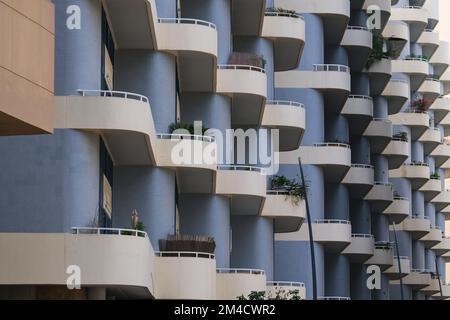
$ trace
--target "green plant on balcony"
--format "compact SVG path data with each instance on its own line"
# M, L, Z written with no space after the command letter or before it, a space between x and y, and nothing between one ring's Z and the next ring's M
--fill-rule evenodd
M172 133L177 130L179 130L183 129L188 131L190 133L188 134L194 135L195 133L195 129L193 124L183 123L178 122L174 123L171 123L169 126L169 132ZM202 134L204 135L205 133L209 128L202 127Z
M407 56L406 57L407 61L408 59L412 60L416 59L421 60L428 62L429 62L430 58L428 56L422 55L411 54Z
M388 45L386 50L384 50L384 44L385 40L382 36L378 35L373 35L372 42L372 50L366 63L366 69L368 69L376 62L380 61L384 58L393 58L397 57L400 53L398 49L395 49Z
M303 184L299 183L297 179L290 179L284 176L280 176L276 175L278 176L274 176L271 182L271 186L272 190L282 190L287 192L285 199L290 198L293 204L297 206L300 204L300 201L305 199L306 195L306 188Z
M296 14L296 11L294 10L285 9L280 7L269 7L271 8L266 8L265 11L267 13L282 13L289 14L293 15Z
M440 180L440 175L436 173L432 173L430 176L430 179L436 180Z
M394 133L393 138L404 142L408 142L408 136L407 132L399 132L395 134Z

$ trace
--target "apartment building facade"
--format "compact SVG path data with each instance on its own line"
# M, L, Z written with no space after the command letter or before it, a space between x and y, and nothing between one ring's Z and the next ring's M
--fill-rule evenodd
M450 109L449 46L434 29L440 20L438 0L335 0L126 0L43 0L33 13L43 17L42 8L54 8L54 31L54 105L46 131L52 134L0 137L1 196L0 207L0 298L120 299L125 298L204 299L233 299L264 290L268 295L295 290L296 298L313 299L313 283L307 216L308 206L314 239L318 299L450 299L450 287L445 284L445 262L450 251L450 241L443 236L450 195L445 189L446 169L450 169L450 147L445 141L450 125ZM244 133L243 156L236 151L239 139L226 142L230 129ZM3 1L1 15L25 1ZM374 273L377 278L371 288L368 278ZM23 49L19 45L15 52L19 58ZM39 50L49 60L53 54ZM46 88L53 96L53 83ZM300 175L299 158L305 177ZM261 155L270 156L269 165Z

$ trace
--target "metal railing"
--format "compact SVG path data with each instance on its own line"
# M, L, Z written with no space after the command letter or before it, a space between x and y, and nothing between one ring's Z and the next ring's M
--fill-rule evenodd
M374 185L383 186L391 187L392 189L393 185L393 184L389 182L384 182L376 181L375 180Z
M283 17L297 18L303 20L304 20L304 17L301 15L296 13L284 12L277 12L267 11L263 14L266 16L270 16Z
M219 64L218 67L218 69L223 70L244 70L255 71L260 72L266 74L265 69L256 66L246 65L239 65Z
M433 77L427 77L426 76L425 81L432 81L440 83L440 80Z
M185 134L157 134L157 138L165 140L182 140L182 139L198 141L208 142L211 143L215 141L214 137L197 135Z
M216 25L213 23L206 21L197 19L185 18L159 18L158 21L159 23L178 24L190 24L206 26L212 28L216 30Z
M416 166L429 167L429 164L428 163L418 162L412 162L404 165L409 166Z
M149 100L146 96L134 93L126 92L122 91L100 90L96 90L78 89L77 91L82 97L89 96L111 97L116 97L120 98L136 100L148 103Z
M294 287L305 287L305 284L301 282L297 282L279 281L267 281L266 284L266 286L270 286L279 287L283 286Z
M409 271L412 273L428 274L430 273L430 270L429 269L413 268Z
M371 96L361 95L350 95L349 94L348 99L361 99L373 101L373 98Z
M322 71L331 72L342 72L349 73L349 67L344 65L334 64L314 64L313 67L313 71L318 72Z
M408 84L408 81L401 79L390 79L389 83L390 82L392 82L403 83Z
M340 147L349 149L352 147L348 144L342 143L314 143L313 146L316 147Z
M351 164L351 167L354 168L359 168L370 169L374 169L374 166L365 164Z
M198 258L215 259L215 255L210 253L198 252L191 252L185 251L187 252L167 251L158 251L154 253L156 254L155 255L159 257L175 257L182 258L187 257L194 258Z
M266 105L271 105L284 106L297 107L304 108L304 104L298 102L282 100L267 100L266 103Z
M254 172L265 173L265 171L266 169L259 167L254 166L238 165L218 165L217 168L219 170L239 171L247 171Z
M371 234L364 234L354 233L356 234L352 234L351 237L354 238L365 238L372 239L375 237Z
M288 190L267 190L266 193L268 195L288 195L290 194Z
M347 26L347 30L356 30L369 31L369 29L367 27L363 26Z
M256 269L252 269L232 268L217 268L216 271L217 273L222 274L241 274L260 275L265 275L265 271L264 270Z
M332 296L320 296L319 295L318 300L322 300L333 301L331 300L340 301L350 301L351 299L352 298L348 297Z
M392 243L388 241L379 241L375 242L375 249L392 250L393 248L393 243Z
M372 121L377 122L381 122L389 124L393 122L392 121L386 118L373 118Z
M341 224L350 225L351 223L351 222L347 220L335 219L318 219L314 220L314 223L319 224Z
M417 219L425 220L429 220L429 217L428 216L420 215L412 214L411 217L411 219L415 219L419 220Z
M111 228L107 228L85 227L74 227L72 228L71 229L73 234L80 235L80 234L101 235L111 235L130 236L134 236L147 237L147 233L144 231L137 230L133 229Z
M423 110L421 110L413 108L407 108L402 112L407 113L422 114L427 114L427 111Z
M393 200L400 201L407 201L410 199L403 197L399 196L395 196L394 195Z

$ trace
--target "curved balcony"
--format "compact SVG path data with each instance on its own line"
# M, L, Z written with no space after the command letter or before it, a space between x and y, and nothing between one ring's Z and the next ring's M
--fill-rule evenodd
M446 137L450 135L450 114L448 114L441 120L440 125L443 127L444 131L444 137Z
M416 240L421 238L428 234L431 230L430 226L430 222L427 216L417 216L413 215L413 216L408 217L404 220L398 226L398 230L402 230L411 233L412 238Z
M440 285L439 278L436 274L431 273L431 283L427 286L419 290L424 294L427 295L433 295L441 291L440 289Z
M440 78L440 80L443 85L443 94L446 95L450 94L450 69L447 69Z
M323 220L315 220L313 225L314 241L322 244L327 252L342 252L351 242L351 225L350 221L342 220L328 219ZM306 232L307 239L309 239L309 234L306 227L299 229L301 230L305 230Z
M422 0L424 8L428 11L428 26L432 29L434 29L438 23L440 18L439 13L439 8L440 8L439 4L439 0L430 0L426 1Z
M266 290L267 296L271 298L276 297L278 293L281 293L281 295L286 294L293 291L298 291L298 295L301 301L306 299L306 288L304 283L298 282L276 281L268 281L267 284Z
M442 297L440 292L432 296L432 298L437 300L446 299L450 298L450 284L442 284Z
M392 8L392 13L391 20L398 20L403 21L409 24L410 28L410 41L415 42L418 40L428 23L428 11L420 6L405 6L401 7L396 7Z
M411 183L411 187L413 190L417 190L421 188L430 178L430 169L428 163L412 163L408 164L405 164L398 169L394 169L389 171L390 178L404 178L409 179Z
M382 155L385 155L388 159L389 169L396 169L400 168L403 163L408 159L409 155L409 142L399 138L392 138L391 140L384 150L383 149Z
M449 252L450 252L450 238L446 237L444 237L441 242L440 242L431 248L434 252L435 252L436 256L441 256Z
M364 67L369 56L372 51L372 33L367 27L355 26L348 26L341 43L341 46L345 47L347 51L350 68L355 71L361 71Z
M435 166L437 167L441 167L446 161L450 159L450 146L446 143L440 143L429 155L435 159Z
M397 73L404 73L410 76L410 86L411 91L416 91L422 84L428 75L429 71L429 65L427 59L423 57L408 57L404 59L394 60L392 62L392 72Z
M266 178L264 169L256 167L247 166L225 165L218 166L216 181L216 194L226 195L231 198L231 213L238 215L259 215L263 209L264 201L266 197Z
M434 112L434 118L436 123L440 123L450 112L450 98L442 96L439 96L430 107L429 110Z
M285 233L298 231L302 225L306 215L306 208L304 199L298 202L290 197L288 192L270 190L268 191L262 212L262 217L274 218L274 233Z
M431 283L431 275L428 270L420 269L411 269L411 271L408 275L403 278L403 284L407 285L412 289L416 291L426 287L430 285Z
M364 72L368 74L370 81L370 91L372 96L380 95L384 90L389 82L392 76L392 61L389 57L384 57L380 60L376 61L371 65L367 68L364 69Z
M381 17L380 29L374 29L374 34L381 34L385 28L391 16L391 1L389 0L365 0L364 4L363 5L363 9L367 11L371 6L375 6L376 8L380 8L380 19Z
M374 167L370 165L358 164L352 164L350 168L342 182L343 184L347 185L350 195L354 198L364 198L367 194L372 188L374 183Z
M242 65L219 65L217 72L217 92L228 95L232 98L232 121L234 125L250 125L259 124L262 118L264 110L265 102L267 95L267 76L264 69L252 66Z
M108 20L111 26L113 26L112 30L116 46L121 49L157 49L157 24L158 20L155 0L142 1L138 0L125 1L105 0L103 3L106 12L108 12Z
M396 59L400 54L403 50L406 45L409 41L409 28L408 24L402 21L394 21L390 20L384 29L382 34L384 39L385 38L392 53L396 53L392 57Z
M431 204L432 202L435 206L436 212L439 212L443 210L448 206L450 205L450 191L444 191L440 193L437 196L431 200Z
M247 297L252 291L266 291L266 276L264 270L250 269L218 269L216 274L217 280L216 284L217 288L217 292L216 296L218 300L237 300L241 296Z
M388 276L390 280L398 280L402 278L403 278L410 273L411 269L411 262L409 257L405 256L399 256L401 257L394 256L393 265L384 271L384 273Z
M210 193L214 191L215 187L215 174L217 167L217 145L212 137L186 134L158 134L156 161L158 167L172 168L176 170L178 189L180 193Z
M442 188L441 181L438 179L434 179L430 178L419 190L424 194L424 198L426 202L430 201L440 193Z
M293 151L280 153L280 164L298 164L298 158L301 157L303 165L313 165L322 166L326 180L332 182L340 182L345 176L351 165L351 150L349 145L340 143L318 143L311 146L302 146L298 149Z
M397 114L391 115L390 114L389 118L394 125L402 125L410 127L411 131L411 137L413 141L417 140L429 127L430 119L429 115L425 112L412 110L413 109L408 109L404 112L401 112Z
M279 131L279 151L291 151L297 149L299 146L306 128L306 112L303 104L290 101L267 101L266 104L262 121L262 126L264 127L278 129Z
M156 135L150 106L146 97L136 94L114 91L79 90L81 96L71 96L55 97L55 128L62 129L73 129L100 132L116 165L153 165L155 161L154 149L156 145Z
M422 238L418 239L423 242L425 247L425 248L429 249L438 244L442 241L442 231L439 227L435 226L431 227L430 228L430 232Z
M266 2L263 0L231 0L231 11L232 33L238 36L259 36L262 31L264 19L265 6Z
M440 81L433 78L426 78L422 85L418 88L417 92L421 94L422 94L423 98L430 101L430 102L434 102L438 97L442 95L441 85Z
M373 235L369 234L351 234L351 241L350 245L345 248L341 253L348 256L350 261L354 263L361 263L373 256L375 249L375 243Z
M327 252L336 253L342 252L351 242L351 225L349 221L343 220L330 219L328 220L315 220L312 224L314 242L321 243ZM276 234L274 239L277 241L310 241L309 233L307 223L304 222L299 231L290 233Z
M440 44L439 35L439 33L431 29L425 29L417 41L417 43L421 45L422 47L422 52L425 56L430 57L432 57L438 48Z
M391 183L378 182L374 182L374 184L372 188L369 192L365 197L364 200L368 201L373 212L383 212L393 201L393 188Z
M276 0L276 6L302 13L309 13L318 15L323 19L325 42L328 44L340 44L349 21L350 15L350 0L336 0L332 2L325 0L305 0L301 1L291 0Z
M388 242L375 242L375 244L374 255L366 261L365 262L364 264L369 265L377 265L380 267L381 271L385 271L386 270L394 264L394 251L392 247L392 244Z
M403 197L398 197L394 196L393 201L383 212L384 215L388 216L389 220L391 223L393 222L397 224L401 223L401 222L409 216L410 207L410 203L408 199Z
M297 14L277 12L265 12L264 23L262 33L262 37L268 38L273 41L274 59L274 71L284 71L294 69L298 66L303 50L305 43L305 22L303 17Z
M184 92L212 92L215 88L217 55L218 45L218 33L214 24L206 21L196 19L176 18L159 18L157 32L158 40L158 50L168 52L176 55L178 69L180 89Z
M82 271L81 287L107 287L114 290L119 290L128 298L133 299L152 298L155 294L155 259L150 241L144 232L139 232L135 230L84 228L74 228L74 234L40 233L0 233L0 242L14 244L0 247L0 266L2 271L0 275L0 284L5 285L27 285L34 286L45 285L66 287L67 276L66 271L69 266L74 265L79 266Z
M440 128L431 128L431 127L426 130L418 140L420 142L422 142L424 149L424 154L427 155L431 153L441 142L441 133L439 129Z
M363 136L367 137L370 143L371 151L373 153L379 154L382 153L392 139L393 131L393 127L391 121L387 119L377 118L373 118L369 125L363 134Z
M156 261L157 277L155 277L156 297L159 299L183 299L210 300L216 298L216 262L214 254L193 252L156 252Z
M321 91L324 97L324 105L331 111L337 113L341 112L351 90L351 81L350 70L348 66L332 64L318 64L313 66L313 71L298 70L279 72L275 73L275 88L299 88L316 89Z
M355 135L359 135L363 133L367 128L372 119L373 115L373 101L372 97L368 96L360 95L350 95L347 100L341 113L343 115L348 119L348 123L349 127L351 133Z
M406 80L390 79L383 91L381 95L387 98L388 102L388 114L391 115L400 112L405 103L409 99L410 93L409 88L409 84Z
M450 53L449 42L445 41L440 41L439 46L434 55L432 56L430 60L430 64L432 64L434 72L433 72L436 76L440 78L446 71L448 68L450 64Z

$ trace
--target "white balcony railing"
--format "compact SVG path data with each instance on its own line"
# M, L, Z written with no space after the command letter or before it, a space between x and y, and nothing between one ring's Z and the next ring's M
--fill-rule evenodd
M313 67L313 71L318 72L322 71L331 72L341 72L348 73L350 72L350 68L348 66L336 64L314 64Z
M77 92L82 96L90 96L111 97L116 97L120 98L137 100L139 101L148 103L149 100L146 96L134 93L127 92L121 91L99 90L94 90L78 89Z
M256 66L244 65L233 65L223 64L219 64L218 67L218 69L225 70L242 70L255 71L260 72L266 74L265 69Z
M158 21L160 23L179 24L192 24L206 26L215 29L217 29L215 24L207 21L197 19L183 18L159 18Z
M169 257L186 258L198 258L215 259L215 255L210 253L198 252L191 252L185 251L187 252L165 251L157 251L159 252L155 252L155 255L159 257Z
M147 232L133 229L110 228L106 228L86 227L74 227L72 228L71 229L73 234L80 235L80 234L97 235L109 235L134 236L147 237Z
M216 269L216 272L220 274L244 274L261 275L265 275L265 271L264 270L256 269L250 269L232 268L220 268Z
M207 142L211 143L215 141L214 137L198 135L184 134L157 134L158 139L171 140L179 140L183 139L190 140L198 141Z

